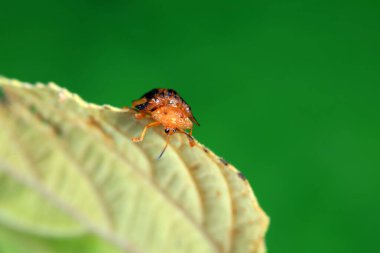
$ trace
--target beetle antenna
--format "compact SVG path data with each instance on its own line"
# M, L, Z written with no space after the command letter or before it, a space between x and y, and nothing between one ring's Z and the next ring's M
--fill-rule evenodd
M200 125L197 120L196 120L194 116L191 116L190 119L199 126L200 126Z
M166 139L166 143L165 146L160 154L157 159L160 159L164 153L169 143L169 136L170 138L169 134Z

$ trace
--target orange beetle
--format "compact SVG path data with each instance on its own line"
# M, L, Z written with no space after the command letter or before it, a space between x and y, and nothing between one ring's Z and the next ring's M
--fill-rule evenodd
M135 115L136 119L140 119L149 114L154 121L146 125L139 137L131 138L135 142L139 142L143 140L148 128L156 126L163 125L167 137L165 146L158 158L162 156L168 145L170 136L177 132L182 133L187 135L191 147L195 145L192 135L193 122L199 126L199 124L193 115L190 107L180 96L177 92L171 89L158 88L150 91L143 95L140 99L133 101L132 107L137 111ZM185 131L190 129L189 133Z

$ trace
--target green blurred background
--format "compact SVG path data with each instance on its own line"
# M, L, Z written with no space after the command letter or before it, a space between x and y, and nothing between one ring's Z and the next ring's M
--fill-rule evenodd
M267 236L268 252L374 252L378 249L380 197L380 1L342 1L332 0L294 1L135 1L107 0L68 1L0 1L0 75L31 82L56 82L92 102L124 106L153 87L170 87L175 89L188 101L202 126L194 130L196 138L244 172L252 184L262 206L271 218L271 225Z

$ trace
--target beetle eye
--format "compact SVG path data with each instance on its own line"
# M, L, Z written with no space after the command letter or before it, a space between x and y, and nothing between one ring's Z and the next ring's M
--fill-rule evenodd
M171 129L167 128L164 130L166 134L168 134L170 130Z

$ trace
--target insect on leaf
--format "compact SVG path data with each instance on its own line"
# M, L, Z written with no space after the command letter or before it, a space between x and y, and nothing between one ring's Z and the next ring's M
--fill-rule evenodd
M132 111L86 103L81 98L54 84L35 86L0 77L0 89L3 93L0 102L0 252L80 252L100 252L159 253L250 253L265 251L264 237L268 224L268 218L261 209L248 182L240 172L199 143L190 149L185 135L174 135L164 156L158 161L157 157L166 141L161 129L150 129L144 141L140 143L131 142L131 138L139 135L150 119L136 120Z

